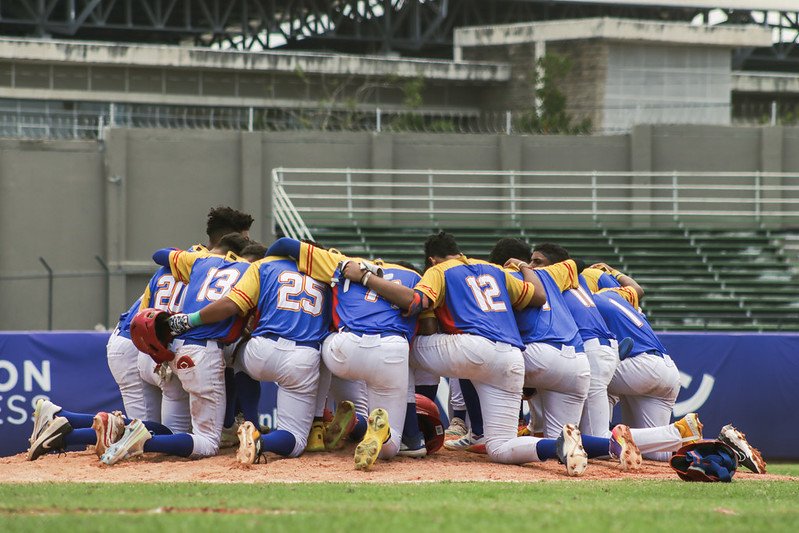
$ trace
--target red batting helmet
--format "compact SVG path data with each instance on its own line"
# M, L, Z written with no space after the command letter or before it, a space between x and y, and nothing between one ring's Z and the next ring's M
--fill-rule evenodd
M436 452L443 446L444 440L444 428L440 418L440 414L436 405L433 401L422 395L416 393L416 410L420 429L424 435L426 447L428 454Z
M137 313L131 322L130 329L131 340L140 351L148 354L158 364L173 360L176 355L166 347L172 339L168 323L169 313L149 307Z

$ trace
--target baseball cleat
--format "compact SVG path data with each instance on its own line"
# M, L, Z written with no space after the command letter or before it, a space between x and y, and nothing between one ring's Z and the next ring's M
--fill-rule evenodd
M674 424L680 432L683 444L689 444L703 439L702 433L703 425L699 420L697 413L689 413L675 423Z
M518 425L517 432L517 437L528 436L532 436L532 431L528 424L524 421L520 420Z
M307 444L305 448L305 452L322 452L326 451L324 439L325 433L325 423L321 420L315 420L313 423L309 433Z
M377 408L370 413L367 423L367 430L363 439L356 447L354 456L355 468L361 470L367 470L374 464L378 457L383 444L390 438L390 428L387 410L381 408Z
M101 412L96 414L93 420L92 427L95 431L97 436L95 451L99 459L103 456L109 446L118 441L123 435L125 428L124 420L119 411L111 413Z
M133 419L127 426L121 439L109 446L101 457L101 461L107 465L113 465L122 460L142 455L144 445L152 436L141 420L137 419Z
M343 441L353 430L357 422L354 404L349 401L341 401L338 406L332 420L327 426L324 433L324 445L327 450L334 450L343 447Z
M62 408L48 400L40 398L36 403L33 415L33 430L28 442L32 445L36 441L47 426L52 422L56 415Z
M243 464L255 464L261 455L261 434L250 421L242 423L238 430L239 447L236 454L237 461Z
M564 426L562 431L556 442L556 451L559 461L566 466L568 476L581 476L587 467L588 461L588 456L582 444L580 431L575 424L568 424Z
M735 452L738 458L738 462L753 472L760 474L766 473L766 463L759 451L748 443L744 434L735 428L732 424L728 424L721 429L718 440L730 446Z
M453 417L450 422L449 427L445 431L445 441L454 440L459 439L464 436L468 434L468 429L466 426L465 421L458 417Z
M484 436L480 435L475 435L469 431L467 434L458 439L454 440L444 441L443 447L451 451L467 451L480 454L486 454L485 443L486 440Z
M32 461L45 454L51 451L62 451L65 447L65 442L64 437L73 429L66 418L58 416L51 420L45 427L40 430L37 438L31 445L27 452L27 460Z
M641 468L642 464L642 456L640 450L634 442L629 427L623 424L619 424L613 428L609 442L609 452L612 457L618 459L623 470L636 470Z
M424 458L427 454L427 450L423 434L420 433L416 439L407 438L403 438L397 455L406 457L419 458Z

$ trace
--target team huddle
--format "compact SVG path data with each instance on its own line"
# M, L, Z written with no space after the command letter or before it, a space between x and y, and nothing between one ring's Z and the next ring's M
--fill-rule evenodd
M587 268L555 243L534 246L515 238L499 239L485 261L464 257L453 235L442 232L428 237L424 244L425 271L420 273L412 264L350 257L317 243L282 237L267 248L248 239L252 217L228 207L217 207L208 214L208 244L156 251L152 258L159 267L138 300L122 316L107 345L108 364L122 395L125 412L75 413L44 399L36 404L28 460L73 445L93 445L100 460L109 466L147 451L196 458L218 455L220 447L237 446L236 461L256 464L266 451L287 457L341 448L349 441L355 442L354 461L356 469L369 469L378 461L399 455L421 458L441 448L486 454L494 463L521 464L557 459L573 477L583 474L591 457L618 461L623 470L640 468L643 458L667 462L685 445L703 441L702 425L694 412L671 424L671 413L679 391L679 371L638 306L645 293L635 280L601 262ZM741 432L728 424L717 438L736 455L732 459L757 473L765 473L766 463ZM262 380L277 384L277 421L273 429L260 427L258 409ZM446 429L434 403L442 377L449 379L452 417ZM623 424L610 428L614 405L620 405ZM523 416L523 402L529 405L530 422Z

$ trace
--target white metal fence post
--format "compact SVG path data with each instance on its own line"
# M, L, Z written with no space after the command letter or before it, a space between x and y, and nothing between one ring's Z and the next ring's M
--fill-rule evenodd
M511 136L512 132L512 113L509 109L507 112L506 110L506 134Z
M514 171L511 171L509 175L509 184L510 210L511 220L512 224L517 225L518 223L517 217L516 186L516 176Z
M758 169L755 174L755 203L754 207L755 219L758 224L762 222L761 218L761 190L762 182L761 173Z
M428 203L429 219L432 223L434 220L434 191L433 189L434 185L432 169L428 171Z
M352 176L351 169L347 167L346 172L346 184L347 206L348 218L351 219L353 218L353 209Z
M678 220L679 206L678 201L678 176L676 171L672 171L672 204L673 218L675 221Z
M592 212L592 219L597 222L598 219L598 202L597 179L597 172L593 171L591 175L591 180Z
M249 132L253 132L254 124L254 109L251 105L248 109L248 130Z
M382 115L381 108L377 107L379 108L376 108L376 131L377 133L381 133L382 129Z

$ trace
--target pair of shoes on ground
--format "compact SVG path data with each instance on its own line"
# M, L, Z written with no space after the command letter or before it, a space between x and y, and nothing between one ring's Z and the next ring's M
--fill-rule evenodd
M101 412L95 415L92 426L96 434L95 452L104 463L110 465L122 460L142 454L144 443L152 436L140 420L133 420L126 428L121 411L116 411L111 413ZM27 452L27 459L32 461L51 451L62 451L65 447L65 438L73 429L66 418L56 414L63 408L48 400L40 399L36 404L33 415L34 428L29 439L30 446Z
M355 450L354 459L356 469L367 470L374 464L378 457L383 445L390 437L388 414L385 409L379 408L372 411L367 422L367 431ZM344 438L352 431L357 421L355 416L354 405L350 402L342 402L333 419L327 426L324 436L324 442L326 449L336 449ZM236 456L238 462L245 464L255 464L262 455L262 446L259 432L252 423L246 422L240 426L238 434L240 443Z

